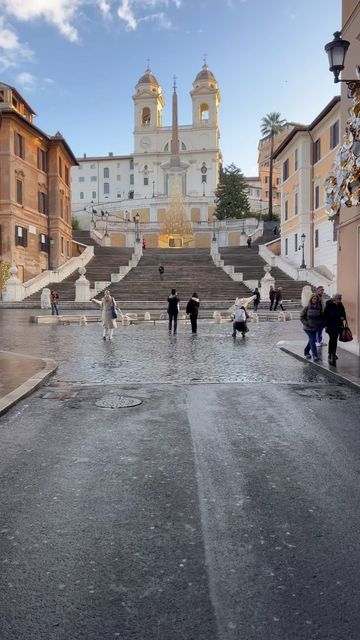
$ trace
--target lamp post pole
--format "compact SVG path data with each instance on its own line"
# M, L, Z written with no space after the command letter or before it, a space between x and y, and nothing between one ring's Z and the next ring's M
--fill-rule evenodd
M305 259L304 255L304 251L306 235L304 233L301 235L302 245L301 243L302 255L302 261L300 267L302 269L306 269Z
M212 241L215 242L216 242L216 216L217 215L213 214L213 232Z
M140 220L140 216L139 213L136 213L135 218L135 230L136 242L140 242L139 225Z
M152 196L154 199L155 195L155 181L152 181L152 188L153 186L152 191Z

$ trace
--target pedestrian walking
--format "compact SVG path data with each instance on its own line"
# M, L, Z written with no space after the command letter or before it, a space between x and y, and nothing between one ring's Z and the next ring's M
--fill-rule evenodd
M115 300L111 294L109 290L106 290L103 297L100 301L94 298L91 301L95 303L101 307L102 314L103 339L105 342L107 338L110 342L113 337L113 330L117 328L117 324L116 320L118 316L123 317L123 315Z
M269 293L270 305L270 309L268 309L272 312L275 301L275 290L273 286L271 284L270 286Z
M160 279L160 281L163 281L164 277L164 274L165 270L163 265L161 263L158 268Z
M167 300L168 304L167 312L169 317L169 326L168 324L169 331L170 335L173 327L173 334L176 335L177 329L177 320L179 309L179 304L180 300L178 296L175 288L173 288L170 295Z
M325 304L324 295L325 291L323 286L318 286L316 289L316 293L319 297L322 309L322 313L324 313L325 308ZM316 346L318 347L322 346L326 346L326 342L323 342L322 333L323 335L324 324L322 323L317 332L316 341Z
M242 333L242 337L245 338L245 335L248 331L247 324L247 320L249 316L244 306L236 308L232 316L233 322L233 328L232 337L236 339L236 332L238 331Z
M342 302L342 295L338 293L333 296L333 298L326 302L323 319L323 325L329 336L328 357L329 363L335 366L338 358L336 354L339 335L347 321L345 308Z
M56 290L52 290L50 294L51 312L52 315L59 315L58 306L59 296Z
M317 294L312 294L312 295L307 306L302 309L300 316L300 320L303 324L303 328L308 337L308 342L304 350L304 355L309 359L311 358L310 351L311 351L314 361L318 361L319 359L316 343L316 334L323 321L322 315L322 308L320 299Z
M253 294L254 298L253 303L254 312L257 313L258 308L260 304L260 293L258 289L258 287L257 286L253 292Z
M146 241L147 240L143 239L142 244L142 249L145 250L146 248Z
M197 292L194 292L190 300L188 301L186 309L186 313L189 314L191 323L192 333L195 334L197 333L197 323L200 303Z
M277 307L280 306L281 310L284 311L285 311L284 307L282 303L282 287L279 287L275 289L275 302L274 311L276 311Z
M250 250L252 244L252 240L250 236L247 239L247 246Z

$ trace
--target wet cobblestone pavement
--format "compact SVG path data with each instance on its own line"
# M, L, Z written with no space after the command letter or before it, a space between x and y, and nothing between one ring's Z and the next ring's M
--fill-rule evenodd
M26 354L52 358L60 365L53 380L80 383L179 383L269 382L276 383L309 382L323 382L327 379L311 367L295 360L275 347L279 340L301 339L303 333L297 320L284 323L276 321L249 325L250 330L245 339L238 335L235 341L231 338L231 323L216 325L210 321L199 321L198 336L192 336L189 322L179 324L177 336L168 336L166 323L151 325L138 324L127 327L119 326L112 342L103 342L101 324L93 323L83 326L75 325L37 325L29 322L30 312L25 310L0 310L0 349L16 351Z

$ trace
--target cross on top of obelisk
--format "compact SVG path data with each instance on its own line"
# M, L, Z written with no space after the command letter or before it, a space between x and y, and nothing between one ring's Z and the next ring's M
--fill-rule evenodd
M204 65L207 65L207 58L208 54L206 53L203 54L203 59Z

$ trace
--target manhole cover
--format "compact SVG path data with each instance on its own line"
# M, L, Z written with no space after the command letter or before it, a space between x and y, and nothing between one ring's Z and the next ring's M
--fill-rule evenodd
M96 406L103 408L115 409L122 408L133 407L142 404L142 400L133 397L123 396L118 396L112 395L110 396L106 396L95 402Z

